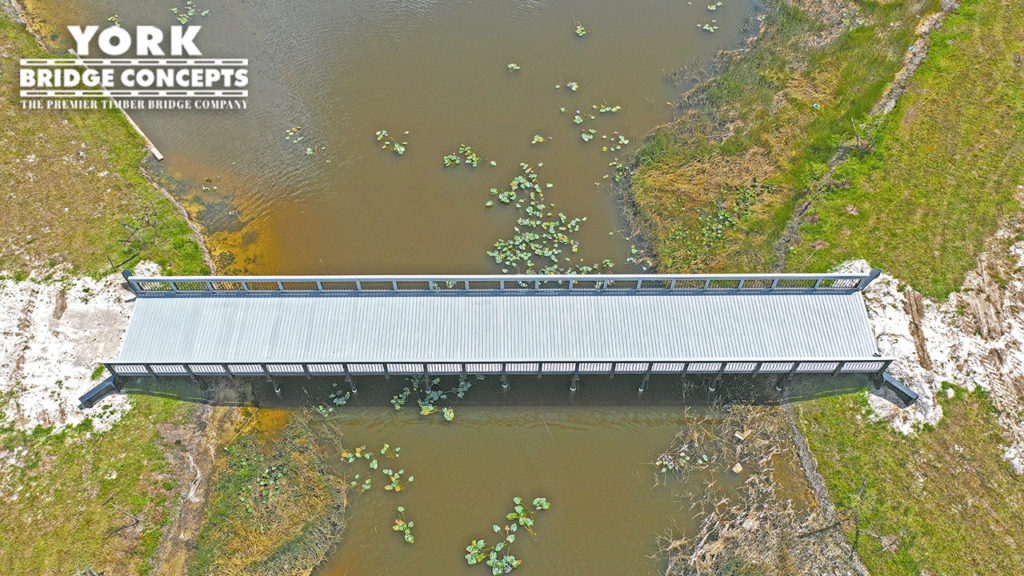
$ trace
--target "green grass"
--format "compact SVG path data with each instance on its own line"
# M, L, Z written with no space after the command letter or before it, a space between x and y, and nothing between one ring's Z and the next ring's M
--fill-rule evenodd
M919 14L906 4L851 3L846 7L861 17L855 19L818 21L786 3L771 2L766 15L764 33L750 52L725 63L722 73L699 87L687 98L688 114L673 126L661 129L649 136L635 158L632 191L649 244L665 272L719 271L724 272L753 272L771 269L775 261L775 248L797 203L810 185L823 175L839 144L854 137L853 120L862 120L899 68L900 58L914 38L913 31L920 13L937 10L936 0L921 5ZM703 226L701 215L715 210L723 190L752 185L755 179L775 185L773 193L761 196L750 217L713 243L689 241Z
M181 423L191 412L193 406L170 400L140 396L132 398L133 408L109 432L95 433L89 420L74 428L55 432L50 428L37 427L32 432L18 432L5 424L0 412L0 451L19 450L19 465L5 465L0 471L0 510L0 564L7 575L70 574L84 566L119 574L147 573L162 527L168 520L178 486L172 479L165 451L178 448L164 444L155 425L160 422ZM130 514L143 519L139 525L128 528Z
M812 199L812 219L798 230L798 242L785 254L787 271L824 271L848 259L866 259L930 296L943 297L957 289L994 231L1021 209L1014 197L1024 180L1024 35L1024 3L968 0L931 37L930 53L892 112L881 120L866 116L900 66L921 16L938 10L938 1L928 1L914 14L914 3L857 2L859 24L821 45L807 41L838 29L784 5L769 8L766 32L752 51L727 64L719 77L698 88L688 101L696 107L679 124L649 136L634 165L633 194L663 272L717 271L728 272L764 271L772 268L776 246L800 201ZM796 405L800 421L833 497L849 519L844 527L873 575L924 574L1016 574L1024 562L1024 480L1013 477L1001 454L1005 439L986 398L957 391L939 425L910 439L869 420L863 396L826 398ZM774 186L732 227L707 233L707 217L731 201L726 191L750 185L755 177ZM828 162L843 147L852 148L850 157L827 183ZM899 539L894 551L883 550L881 537ZM854 147L857 137L869 140L873 147ZM724 141L718 137L726 125L730 131Z
M268 436L255 430L243 432L220 452L202 532L197 539L194 557L187 573L191 576L243 572L249 574L305 574L322 561L326 552L337 540L346 503L347 486L342 479L326 470L308 415L295 414L280 435ZM278 479L266 472L277 469L283 473Z
M140 164L147 154L143 142L118 110L74 111L22 110L17 86L19 59L53 57L40 49L31 34L0 16L0 51L8 54L0 63L0 131L0 188L3 192L4 217L0 221L0 237L6 241L0 249L0 267L17 277L67 261L83 274L100 275L112 272L108 257L116 264L138 252L137 258L155 260L171 273L194 274L208 272L199 246L183 217L163 194L153 188L140 172ZM130 249L119 242L130 239L125 224L141 229L142 241L132 241Z
M805 431L833 499L839 507L859 511L859 537L851 519L844 527L873 576L921 574L924 569L939 574L1016 574L1024 563L1024 521L1024 479L1013 477L1008 464L1000 458L1005 443L992 405L983 394L970 394L954 388L955 397L943 401L944 417L937 426L922 430L916 437L905 437L893 431L887 424L871 422L864 395L838 397L796 405L801 428ZM879 537L896 536L900 542L894 551L884 551Z
M967 270L974 268L984 243L1007 217L1021 208L1014 196L1024 176L1024 141L1019 137L1024 126L1024 69L1013 57L1024 53L1024 41L1019 32L1024 23L1024 3L980 2L967 0L959 11L949 16L942 30L932 33L930 54L911 81L908 91L877 132L875 150L856 155L835 174L837 179L850 181L850 187L835 190L816 204L819 223L802 229L804 243L791 253L791 268L822 271L846 259L864 258L930 296L943 297L958 289ZM816 240L828 242L828 248L816 250L809 245ZM859 214L849 214L847 206L855 206Z

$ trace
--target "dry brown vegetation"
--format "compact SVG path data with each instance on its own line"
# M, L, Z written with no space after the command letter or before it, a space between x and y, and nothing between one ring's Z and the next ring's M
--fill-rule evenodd
M666 541L664 548L669 557L668 575L733 574L783 575L806 573L823 574L854 574L862 571L839 527L838 518L830 508L818 506L805 484L792 429L783 409L774 407L728 406L721 409L713 418L689 419L669 450L660 459L661 463L678 462L678 473L688 478L719 475L723 482L734 481L736 486L723 487L714 481L692 494L687 495L703 519L696 533Z

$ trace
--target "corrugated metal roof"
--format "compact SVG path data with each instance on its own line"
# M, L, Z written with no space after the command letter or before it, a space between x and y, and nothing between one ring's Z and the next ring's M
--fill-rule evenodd
M548 293L504 292L440 294L418 293L260 296L244 295L157 296L138 297L119 362L147 363L170 362L216 363L327 362L442 362L687 360L871 358L877 350L860 293L806 293L714 294L563 292Z

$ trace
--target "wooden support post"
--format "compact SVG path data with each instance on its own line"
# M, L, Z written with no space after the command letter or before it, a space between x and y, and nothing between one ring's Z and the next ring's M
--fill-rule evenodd
M507 389L509 386L509 382L507 372L507 363L502 363L501 377L501 381L503 389Z
M832 371L831 375L832 377L836 377L840 372L844 366L846 362L844 361L839 361L841 362L837 362L836 368Z
M649 381L653 365L653 363L648 363L648 367L644 375L640 386L639 387L639 392L644 392L648 381Z
M223 368L228 377L233 378L234 378L234 375L230 369L229 365L227 364L222 364Z
M106 369L110 372L112 380L114 387L118 392L122 392L124 388L124 384L123 380L119 374L109 365L105 365Z
M348 363L343 364L343 370L346 382L349 386L352 392L353 393L357 393L357 389L352 378L348 368Z
M188 364L186 362L183 366L193 382L197 382L197 379L195 375Z
M612 362L609 378L612 379L614 378L617 364L616 362Z
M709 391L715 391L720 383L726 366L726 362L721 362L720 367L716 373L712 383L709 387Z
M308 364L302 364L303 370L307 380L311 380L311 374L309 369Z
M259 364L262 369L266 379L269 382L273 382L273 380L268 369L266 364Z

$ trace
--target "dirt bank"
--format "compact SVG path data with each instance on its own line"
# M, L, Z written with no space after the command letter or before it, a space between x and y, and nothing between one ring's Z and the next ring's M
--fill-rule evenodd
M106 374L96 371L100 361L116 359L133 309L133 295L121 287L124 279L117 273L97 280L72 276L66 266L49 272L42 278L35 275L24 281L0 280L0 358L0 397L7 397L3 412L17 430L30 430L38 426L61 428L91 418L97 431L107 430L130 406L124 395L112 395L92 409L79 409L79 397L98 384ZM136 267L140 273L156 273L158 269L154 263L143 263Z
M939 394L952 394L951 390L943 391L943 383L951 383L969 390L979 387L989 394L1007 438L1004 454L1016 475L1024 474L1024 310L1024 239L1018 226L1003 228L991 239L976 268L968 273L962 289L943 302L921 296L910 286L884 274L863 292L881 354L898 358L889 371L921 396L911 408L903 409L878 396L871 396L870 403L875 412L903 434L914 434L924 425L936 425L943 416ZM864 260L845 264L841 269L862 271L870 267Z

